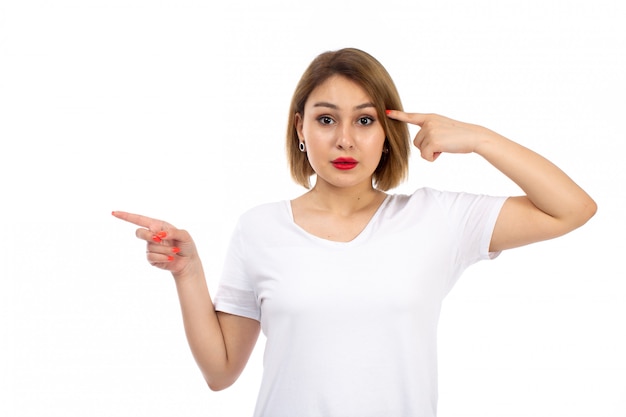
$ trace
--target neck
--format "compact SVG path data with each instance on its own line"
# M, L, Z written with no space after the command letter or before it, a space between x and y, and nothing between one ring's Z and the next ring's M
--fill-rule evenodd
M370 183L363 186L343 188L333 187L326 183L322 182L318 182L308 194L314 204L320 209L346 215L359 211L373 204L379 205L386 194L381 191L375 189Z

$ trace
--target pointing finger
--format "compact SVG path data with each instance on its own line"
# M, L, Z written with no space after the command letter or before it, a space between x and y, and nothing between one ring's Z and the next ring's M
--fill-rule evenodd
M418 113L409 113L398 110L386 110L386 113L389 118L411 124L416 125L421 127L425 121L427 116L426 114Z
M161 221L137 214L129 213L121 211L113 211L112 214L115 217L133 224L147 228L151 228L149 226Z
M113 211L112 214L115 217L128 222L145 228L156 234L168 229L172 226L161 220L154 219L149 217L137 214L120 211ZM165 235L162 235L161 238L165 238Z

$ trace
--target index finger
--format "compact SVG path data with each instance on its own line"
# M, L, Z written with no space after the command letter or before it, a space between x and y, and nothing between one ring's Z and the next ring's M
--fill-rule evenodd
M148 229L152 231L157 231L162 230L164 226L164 222L160 220L155 219L145 216L137 214L120 211L113 211L112 214L115 217L128 222Z
M408 113L403 111L397 110L387 110L386 112L387 116L393 119L407 123L413 124L421 127L426 119L427 114L417 113Z

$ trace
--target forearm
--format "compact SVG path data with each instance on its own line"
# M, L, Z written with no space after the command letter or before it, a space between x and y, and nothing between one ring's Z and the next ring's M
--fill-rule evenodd
M194 270L174 277L178 294L186 336L193 355L206 381L211 387L221 385L223 380L228 378L228 366L226 346L220 324L210 296L201 263Z
M596 207L595 203L586 192L559 168L542 156L496 133L484 128L476 127L482 131L475 152L479 154L518 185L535 207L552 217L560 221L565 222L572 228L582 225L595 213Z

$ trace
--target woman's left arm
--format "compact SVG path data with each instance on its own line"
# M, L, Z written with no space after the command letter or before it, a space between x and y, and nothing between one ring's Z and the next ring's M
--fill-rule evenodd
M434 161L442 152L455 153L477 153L512 180L525 192L525 196L508 198L501 210L495 226L490 245L490 251L499 251L561 236L583 225L595 214L597 207L592 198L560 169L552 163L540 155L484 127L456 121L439 115L389 111L388 116L394 119L417 125L421 127L414 141L424 159Z

